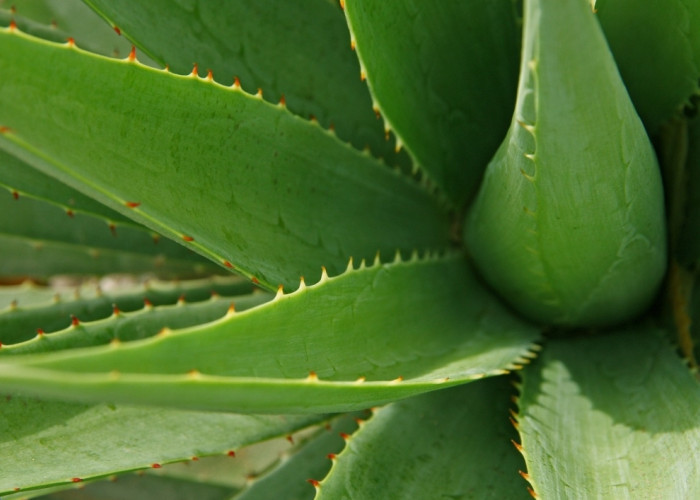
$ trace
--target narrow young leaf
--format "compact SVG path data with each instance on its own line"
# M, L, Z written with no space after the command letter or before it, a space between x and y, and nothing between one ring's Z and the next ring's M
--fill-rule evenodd
M478 284L462 255L364 267L333 278L324 277L320 282L239 314L232 314L216 322L183 330L165 330L151 339L57 353L5 357L0 364L0 382L6 390L77 400L157 404L189 408L275 413L353 410L502 373L523 362L538 334L536 329L514 317Z
M548 343L537 361L523 370L518 420L524 454L531 483L538 498L644 498L657 493L666 498L697 498L700 494L700 386L661 334L652 328L640 326L606 335L555 340Z

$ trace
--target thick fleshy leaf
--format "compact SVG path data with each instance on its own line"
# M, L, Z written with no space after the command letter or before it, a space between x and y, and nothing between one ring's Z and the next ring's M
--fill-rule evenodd
M331 279L324 275L319 283L279 297L271 302L239 314L231 314L217 322L178 331L165 331L150 339L49 354L5 357L0 364L0 382L4 388L38 395L79 400L158 404L189 408L272 413L341 411L358 409L492 375L501 374L523 362L539 335L535 328L514 317L478 284L462 255L362 267Z
M90 248L96 251L121 252L186 261L197 263L214 271L221 269L199 255L177 243L160 237L144 227L131 224L123 224L105 219L102 215L96 216L75 212L70 208L66 208L37 199L26 197L15 197L7 193L0 192L0 234L39 242L69 245L82 248ZM56 269L55 273L62 274L62 269Z
M137 225L132 220L68 186L45 174L3 150L0 150L0 185L4 187L18 200L26 195L56 204L67 210L91 214L102 218L109 222L115 223Z
M335 420L332 425L328 425L292 451L267 472L250 483L248 487L230 500L258 500L262 499L291 500L314 499L314 489L308 480L326 475L331 466L331 460L344 448L345 444L343 437L349 435L357 429L358 425L355 421L351 413Z
M72 322L71 315L82 321L93 321L107 317L114 313L115 308L122 312L136 311L147 305L161 305L188 302L200 302L217 295L229 296L242 295L252 292L252 287L248 282L236 277L218 277L220 278L171 282L149 281L141 285L122 285L116 290L103 290L102 286L90 283L79 286L58 288L33 286L29 283L12 287L0 287L0 343L7 344L23 341L33 337L38 329L47 332L54 332L68 327ZM103 279L101 285L109 287L112 279Z
M125 57L129 52L131 44L122 38L81 0L13 0L10 2L0 3L0 26L9 26L9 20L13 19L21 30L31 34L52 41L65 42L70 36L82 47L93 52L112 57ZM15 12L5 10L11 7Z
M517 23L514 3L510 0L476 0L456 2L419 2L356 0L345 0L345 9L357 52L377 106L386 122L429 178L446 193L455 204L462 205L475 191L484 169L506 132L514 104L517 84L520 31Z
M2 254L0 261L0 276L12 278L27 278L40 279L59 274L92 275L103 275L123 272L139 274L150 274L165 278L193 278L211 274L212 266L209 262L189 259L166 258L162 255L150 255L136 252L108 250L28 238L12 235L0 235L0 250Z
M700 394L700 386L660 333L651 328L641 326L632 329L598 336L549 341L538 360L523 370L518 422L530 481L538 498L648 498L651 493L667 498L697 498L700 494Z
M209 300L187 304L181 299L174 305L154 307L149 305L138 311L128 313L122 312L116 307L110 317L85 324L73 314L71 326L63 330L48 334L41 330L36 334L34 330L0 329L2 344L0 355L22 354L46 352L107 344L111 342L136 340L151 337L166 328L179 329L214 321L223 317L228 310L235 307L238 312L261 304L269 300L272 295L264 293L255 294L231 297L212 296ZM0 316L9 320L0 322L0 326L7 322L13 328L12 316Z
M318 280L323 264L332 274L341 271L349 257L372 258L378 250L387 255L398 249L443 248L449 244L448 217L425 189L339 141L333 134L257 97L193 76L179 76L145 67L129 60L120 61L94 56L66 44L62 46L34 39L11 29L0 29L0 72L6 76L0 82L0 145L28 162L165 235L182 242L223 265L231 266L273 289L281 282L288 287L296 285L300 276Z
M160 408L134 408L123 406L91 406L34 400L20 397L2 397L0 401L0 461L0 494L72 482L76 478L84 480L176 461L189 460L194 457L216 454L224 454L250 444L291 432L318 422L324 418L319 416L261 416L169 410Z
M200 70L212 69L215 80L228 85L237 76L244 90L254 94L260 88L266 100L276 103L283 97L291 111L305 118L315 116L324 128L333 126L338 136L360 149L367 147L393 165L398 161L391 143L387 140L380 120L375 115L366 85L361 81L358 61L350 46L350 36L337 2L326 0L308 0L304 2L281 2L274 0L208 0L197 5L160 0L137 2L126 0L86 0L94 9L149 55L176 73L188 74L197 63Z
M328 476L320 483L316 498L320 500L345 498L360 499L376 498L377 492L390 492L391 498L455 498L504 499L529 498L525 483L517 473L524 465L510 441L515 433L508 420L509 396L514 391L505 377L497 377L465 386L420 396L392 404L377 410L372 418L361 425L359 430L349 438L346 448L337 458Z
M671 0L645 2L642 9L636 0L595 0L595 6L598 18L614 55L622 77L638 112L650 133L656 133L661 124L681 111L684 106L690 103L691 95L700 93L700 29L700 3L695 1Z
M627 93L599 25L587 0L527 0L524 6L523 55L516 107L508 133L486 170L484 180L465 220L464 239L483 278L522 315L537 321L569 327L599 327L622 323L642 313L651 304L663 279L667 262L663 187L655 152Z

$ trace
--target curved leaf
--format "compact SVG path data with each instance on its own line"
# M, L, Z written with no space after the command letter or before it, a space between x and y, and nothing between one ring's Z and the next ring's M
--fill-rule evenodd
M291 111L305 118L313 115L324 128L333 126L338 136L360 149L367 147L391 164L397 162L392 144L386 140L382 125L375 115L367 88L360 80L359 63L350 48L348 31L337 3L326 0L307 0L303 2L281 2L274 0L209 0L198 4L174 3L168 0L150 0L146 3L127 0L86 0L94 9L149 55L176 73L188 74L196 62L201 70L211 69L218 82L228 84L238 77L244 90L254 94L260 87L266 100L276 103L283 97Z
M332 273L341 271L349 257L370 258L378 252L447 247L449 234L447 215L424 189L346 145L320 127L246 93L191 76L178 76L127 61L110 60L66 46L35 40L14 30L0 29L0 72L6 76L0 82L0 143L21 158L163 234L182 242L225 266L238 266L238 270L271 288L296 284L300 276L318 280L323 264Z
M523 450L534 492L541 498L644 498L654 491L666 498L696 498L700 493L700 386L660 334L653 328L641 327L600 336L551 341L533 365L524 368L518 418Z
M195 457L226 453L247 445L291 432L321 421L323 416L258 416L171 410L160 408L134 408L123 406L90 406L34 400L20 397L1 397L0 402L0 463L0 494L74 482L73 478L85 480L177 461L189 460Z
M529 498L525 483L517 472L524 465L510 441L515 433L507 418L510 393L512 389L506 377L497 377L465 386L419 396L375 410L373 418L361 424L360 429L349 438L345 449L337 458L330 473L318 486L317 500L346 498L359 499L377 498L377 492L391 492L391 498L457 498L504 499Z
M217 322L178 331L165 331L151 339L58 353L7 357L0 364L0 381L4 388L37 395L83 400L157 404L191 408L259 412L314 412L358 409L492 375L501 374L523 362L538 335L537 330L512 316L477 283L462 255L362 267L333 278L324 277L318 284L306 287L243 313L230 315Z
M456 205L461 206L475 191L484 169L506 132L514 104L517 85L520 35L512 0L474 0L454 2L420 2L357 0L345 0L345 10L356 48L374 99L389 128L393 129L414 160L434 183L441 188Z

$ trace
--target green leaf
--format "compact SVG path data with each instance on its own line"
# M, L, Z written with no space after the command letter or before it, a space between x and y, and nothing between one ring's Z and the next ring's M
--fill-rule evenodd
M685 204L683 212L683 220L679 237L677 254L680 262L686 266L697 268L700 263L700 223L700 119L696 119L688 123L687 136L687 154L685 174L681 182L685 190Z
M223 317L235 303L236 310L242 311L268 301L271 297L267 294L256 294L233 297L212 296L208 301L186 304L183 300L174 305L155 307L147 305L139 311L124 313L115 308L115 312L108 318L88 323L84 323L74 316L74 324L61 331L49 334L42 332L34 335L34 331L14 330L15 325L11 324L12 329L4 330L2 336L3 346L0 355L36 353L106 344L113 341L128 341L147 338L156 334L166 328L184 328L214 321Z
M477 266L486 281L523 315L540 322L565 326L603 326L623 322L641 313L650 305L663 278L667 262L663 188L655 153L626 91L589 2L582 0L528 0L525 4L522 64L516 109L507 136L485 172L484 181L466 219L464 238Z
M59 205L65 209L99 216L109 222L136 225L132 220L53 178L36 169L5 151L0 150L0 185L6 188L17 199L27 196L36 198Z
M121 252L189 261L214 270L219 269L197 254L179 244L169 240L161 241L160 237L142 226L136 226L130 223L126 225L88 214L74 212L72 208L66 208L37 199L13 196L0 192L0 212L3 216L0 220L0 234L39 242L63 244L103 251Z
M648 498L651 493L667 498L697 498L700 493L700 386L660 333L652 328L640 327L599 336L550 341L537 361L522 371L522 386L518 418L523 450L531 483L539 498Z
M113 314L115 306L121 312L135 311L144 307L145 303L156 306L168 304L205 301L216 295L232 296L250 293L253 289L248 282L236 277L218 277L208 279L167 282L153 280L141 285L124 286L114 291L104 290L98 285L91 283L62 290L57 288L33 286L29 284L12 287L0 287L0 343L7 344L23 341L33 337L38 329L48 332L54 332L68 327L71 323L71 314L83 322L93 321L107 317ZM101 283L109 288L111 279L104 279ZM263 301L267 294L260 294L259 300Z
M700 30L696 29L700 22L700 3L695 1L671 0L645 2L642 9L636 0L595 0L597 15L616 60L619 70L636 108L650 133L655 134L662 123L680 112L684 106L689 105L691 96L700 93Z
M372 418L361 425L359 430L349 438L346 448L337 458L330 473L319 485L317 499L375 499L378 491L391 492L391 498L485 498L501 499L529 498L525 483L517 473L524 465L510 441L515 433L507 418L510 394L512 389L506 377L498 377L473 384L420 396L375 410Z
M319 283L279 297L271 302L213 323L178 331L165 331L151 339L58 353L7 357L0 364L0 381L4 388L44 396L82 400L156 404L190 408L272 413L338 411L362 408L504 372L523 362L538 335L537 330L512 316L478 284L462 255L442 257L353 269L335 278L324 277Z
M281 2L274 0L209 0L196 5L189 3L174 3L168 0L150 0L146 3L127 0L86 0L94 9L149 55L178 74L189 74L196 62L202 75L211 69L216 80L229 86L237 76L244 90L254 94L260 87L266 100L276 103L283 97L291 111L305 118L313 115L325 129L333 125L340 139L349 141L359 149L368 148L391 164L397 163L392 144L386 140L381 122L375 115L367 88L360 78L359 63L350 48L350 36L337 2L325 0L307 0L303 2Z
M323 420L321 416L247 416L231 414L168 410L161 408L133 408L125 406L91 406L34 400L22 397L2 397L0 401L0 468L0 494L61 484L71 483L74 477L85 480L109 475L202 456L227 453L247 445L297 430Z
M512 0L476 0L456 2L422 2L345 0L345 9L357 52L377 106L386 122L426 174L457 206L461 206L475 191L484 169L506 132L516 93L520 34Z
M448 217L426 190L344 144L317 125L241 91L191 76L178 76L127 61L112 60L28 37L15 30L0 29L0 73L13 76L0 80L0 128L0 146L37 167L165 235L170 236L223 265L228 264L270 288L295 286L300 276L313 280L320 278L322 264L333 274L342 270L349 257L372 258L378 250L388 256L396 250L444 248L449 244Z
M23 278L30 277L38 279L57 274L100 275L122 272L128 272L137 274L146 273L153 274L163 278L173 277L190 278L211 274L211 264L199 262L190 259L184 260L167 258L162 255L145 255L141 253L100 249L76 245L31 239L10 235L0 234L0 248L2 255L0 262L0 275L6 277Z
M287 500L314 499L314 489L307 480L309 478L324 477L327 473L331 466L331 459L343 449L346 443L341 435L349 435L357 429L358 425L355 421L351 413L335 420L332 425L320 430L281 459L273 468L251 482L248 487L230 500L253 500L264 499Z

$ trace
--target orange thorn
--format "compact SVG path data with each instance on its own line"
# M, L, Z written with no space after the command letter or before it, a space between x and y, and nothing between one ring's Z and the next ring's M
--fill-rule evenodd
M71 315L71 324L74 328L75 327L79 326L80 322L78 318L74 315Z
M259 280L254 276L251 279L251 281L255 284L260 284Z
M36 331L38 336L43 336L45 333L43 329L39 328Z
M365 81L366 79L366 74L364 70L361 70L360 75L360 79L361 81Z
M119 315L121 312L119 308L116 304L113 304L112 309L113 314L115 315Z
M198 64L196 63L194 63L193 68L190 74L192 76L198 76Z
M241 84L239 79L236 75L236 77L234 77L234 81L233 86L234 88L239 89L241 88Z
M81 478L77 477L73 477L72 479L71 477L71 482L76 483L82 482L83 480Z
M114 30L117 34L117 35L121 36L121 31L119 27L118 26L114 26L113 28Z
M67 212L66 213L69 217L73 218L75 214L74 214L73 210L69 209L65 211Z
M134 202L129 201L125 202L126 207L131 208L135 208L139 206L140 206L141 203L139 202Z
M117 235L116 229L116 225L114 223L110 223L109 226L110 231L115 238Z
M350 435L346 433L342 432L339 433L339 434L342 439L346 441L350 438Z
M511 439L512 444L513 444L518 451L522 453L523 451L522 445Z
M136 47L134 46L132 46L129 54L127 58L128 61L131 62L135 62L136 60Z
M70 37L67 39L67 43L69 47L75 47L75 42L74 38Z
M17 29L17 26L15 21L13 20L11 20L9 25L9 29L11 32Z
M232 314L236 312L235 309L235 305L232 301L227 310L227 314Z
M329 453L327 456L327 458L331 460L335 460L337 457L337 455L333 453Z
M3 134L11 131L11 129L9 127L5 126L0 126L0 133Z
M537 495L531 487L528 487L527 489L529 493L533 498L537 499L538 497Z
M13 190L12 193L13 198L16 200L20 199L19 198L19 193L15 190Z
M227 452L227 456L231 457L235 457L236 455L235 451L232 450Z
M147 308L152 308L153 306L153 302L152 304L151 300L146 297L144 297L144 307Z
M261 88L258 88L256 93L255 96L262 99L263 95L263 92Z
M210 69L207 70L207 75L206 79L209 81L213 81L213 71Z
M307 381L311 381L314 382L319 380L317 375L315 371L310 371L308 377L307 376Z
M356 50L356 44L354 40L351 40L350 45L352 51Z
M340 0L340 5L341 9L345 10L345 0Z
M280 97L279 104L280 106L285 107L286 107L286 100L284 95L283 93Z
M530 480L529 474L526 473L520 470L518 472L521 476L524 479L529 482Z
M311 484L314 488L319 489L320 487L320 483L318 480L312 479L307 479L307 482Z
M187 242L190 242L194 241L194 238L190 236L186 235L182 235L182 239Z
M199 457L197 456L193 456L192 458L191 456L191 461L198 461L199 459Z
M294 440L292 435L287 435L286 438L286 440L292 444L294 444Z
M234 267L232 263L227 260L224 260L223 263L224 266L228 268L233 269Z
M153 463L152 465L151 463L151 467L155 469L157 469L161 468L161 464L157 463Z

